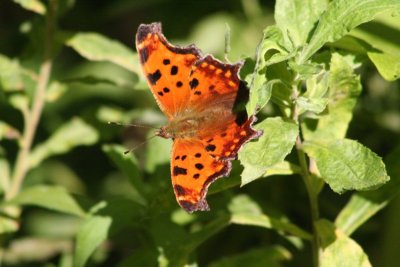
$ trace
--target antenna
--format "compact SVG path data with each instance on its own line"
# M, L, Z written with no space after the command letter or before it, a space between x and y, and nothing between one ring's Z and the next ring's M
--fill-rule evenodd
M153 135L147 138L143 141L135 146L125 151L124 150L124 155L128 155L127 154L132 152L138 148L139 147L146 143L148 141L155 137L157 135Z
M110 125L115 125L119 126L132 127L144 128L151 129L159 129L159 128L147 125L136 124L126 123L116 122L108 121L107 123Z

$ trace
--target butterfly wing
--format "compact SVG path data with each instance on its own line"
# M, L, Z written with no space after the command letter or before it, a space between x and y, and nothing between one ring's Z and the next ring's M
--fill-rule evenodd
M256 120L255 116L248 117L245 111L235 111L239 108L240 101L244 101L249 94L244 82L240 80L238 73L243 63L231 64L226 64L219 61L209 55L197 61L192 69L189 83L191 87L189 106L194 108L198 112L204 112L209 114L208 117L212 117L217 114L212 120L211 125L201 128L198 135L208 151L213 157L225 159L232 159L236 157L238 151L243 144L250 140L259 136L263 133L252 128L252 124Z
M190 95L189 86L189 77L192 65L200 58L200 52L195 46L181 47L171 45L166 39L162 33L160 23L154 23L150 24L143 24L139 26L136 37L136 46L139 56L142 68L146 76L148 83L155 98L160 108L169 119L173 118L175 114L184 109L188 103Z
M218 160L210 155L205 146L201 141L194 139L177 139L174 141L171 158L171 174L173 187L177 201L182 208L191 213L197 210L210 210L205 199L209 185L218 178L226 175L230 172L231 166L230 161Z

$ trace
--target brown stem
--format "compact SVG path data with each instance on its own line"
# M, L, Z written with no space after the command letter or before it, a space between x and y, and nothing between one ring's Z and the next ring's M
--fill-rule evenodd
M6 193L5 198L8 200L16 196L20 190L24 179L29 169L29 156L32 144L42 112L45 101L46 92L52 68L52 47L55 24L55 13L57 4L57 0L49 0L49 6L47 15L46 32L44 47L44 57L40 68L36 90L32 103L32 107L25 117L24 130L21 142L21 146L16 160L10 188Z

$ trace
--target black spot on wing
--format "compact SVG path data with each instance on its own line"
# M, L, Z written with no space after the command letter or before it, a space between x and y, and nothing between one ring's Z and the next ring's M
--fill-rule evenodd
M191 89L195 89L199 84L199 81L195 78L193 78L189 83Z
M201 157L201 153L196 153L195 156L196 158L200 158Z
M170 70L171 75L176 75L178 72L178 67L174 65L174 66L171 67L171 72Z
M200 176L200 174L198 173L194 174L193 177L194 179L198 179Z
M182 162L183 161L187 158L187 155L183 155L181 158Z
M164 59L163 62L164 65L169 65L170 64L170 60L168 59Z
M169 93L170 91L170 89L166 87L164 87L163 90L164 93Z
M180 81L179 80L176 84L177 87L182 87L183 83Z
M162 75L159 69L157 70L153 73L149 74L147 77L149 81L152 85L155 85L157 81L161 78Z
M187 175L187 170L186 168L182 168L177 166L174 166L173 170L173 174L174 176L183 175Z
M204 165L200 163L196 163L195 166L198 170L202 170L204 167Z
M211 144L210 144L206 146L205 149L206 151L210 152L211 151L215 151L216 147L215 145Z

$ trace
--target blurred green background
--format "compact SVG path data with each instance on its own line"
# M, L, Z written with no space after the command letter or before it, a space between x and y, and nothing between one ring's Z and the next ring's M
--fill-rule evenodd
M78 117L96 130L99 139L89 145L75 147L66 153L57 153L34 168L25 179L24 187L42 184L59 185L94 202L110 197L121 196L134 199L135 191L130 185L129 179L118 170L102 148L104 144L121 144L128 149L141 143L151 134L147 129L108 125L107 121L131 122L160 127L165 121L140 73L136 74L108 61L89 61L69 46L61 45L62 41L77 32L95 32L120 42L134 52L134 39L139 23L162 22L164 35L174 44L186 45L194 42L204 53L210 53L222 59L224 54L226 25L230 27L230 48L229 59L233 62L246 58L254 58L264 28L274 23L273 13L274 1L240 0L204 0L200 1L158 0L136 1L121 0L111 1L84 1L62 0L60 4L61 11L57 23L58 31L52 79L60 81L54 90L54 101L48 101L44 109L33 145L43 142L68 121ZM23 210L20 229L15 235L3 235L3 258L6 266L64 266L69 266L73 242L81 221L76 217L30 206ZM400 145L400 93L398 81L391 83L384 80L372 65L366 63L360 70L363 87L348 134L349 138L358 140L383 158ZM241 189L237 186L209 197L211 213L196 215L200 223L216 216L223 205L223 200L241 194L246 194L259 203L264 210L279 217L288 218L305 229L310 230L307 195L301 179L294 176L273 176L247 185ZM281 266L309 266L311 256L308 246L283 237L275 232L261 228L231 225L214 235L199 247L197 259L199 266L209 266L213 262L247 250L260 248L267 245L283 244L290 252L293 261L283 261ZM19 58L21 65L37 70L43 54L43 19L34 13L23 9L12 1L2 0L0 4L0 53L10 58ZM363 226L353 237L364 248L374 266L393 267L399 264L400 232L397 225L400 220L400 198L396 197L388 207ZM157 191L166 195L156 207L161 212L166 207L181 216L170 185L169 170L169 141L152 139L134 151L143 172L144 180L158 187ZM126 227L97 250L89 266L113 266L145 246L149 238L136 227ZM352 194L336 195L327 186L320 195L321 215L333 220ZM0 91L0 119L17 129L23 129L23 119L21 113L6 101L5 93ZM14 162L18 149L12 131L1 140L0 154ZM236 162L230 179L237 181L241 170L240 165ZM271 116L278 113L273 107L268 107L263 116ZM133 68L139 65L136 57L132 61ZM166 224L162 230L168 232L170 227Z

